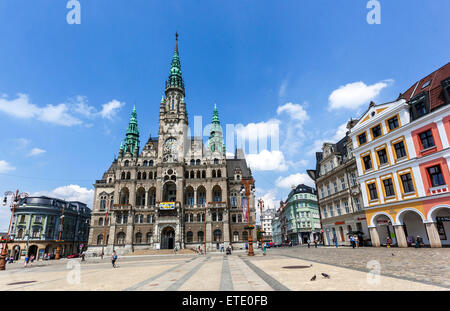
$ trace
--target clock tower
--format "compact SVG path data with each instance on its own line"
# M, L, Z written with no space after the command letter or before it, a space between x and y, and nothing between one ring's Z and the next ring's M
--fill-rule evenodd
M188 118L186 109L184 81L183 81L178 48L178 34L176 34L176 40L175 49L171 65L169 77L165 84L165 97L162 98L160 105L158 154L160 155L162 163L184 163L188 126Z

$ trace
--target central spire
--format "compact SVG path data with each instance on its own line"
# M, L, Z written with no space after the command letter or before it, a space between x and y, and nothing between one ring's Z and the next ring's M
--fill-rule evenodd
M166 81L166 94L169 89L173 88L178 89L182 92L183 96L185 94L184 89L184 84L182 76L181 66L178 48L178 41L179 33L175 33L176 41L174 53L172 60L170 71L170 73L168 81Z

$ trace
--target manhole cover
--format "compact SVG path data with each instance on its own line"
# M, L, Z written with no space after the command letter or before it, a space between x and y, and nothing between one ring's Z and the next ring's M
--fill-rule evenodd
M15 285L26 284L35 282L37 281L20 281L22 282L17 282L6 284L9 285Z
M281 268L290 269L300 269L309 268L312 266L285 266Z

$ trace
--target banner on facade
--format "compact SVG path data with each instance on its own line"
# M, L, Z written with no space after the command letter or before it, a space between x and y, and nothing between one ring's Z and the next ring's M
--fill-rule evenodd
M175 202L161 202L159 205L160 210L171 210L175 209Z
M248 205L247 198L245 197L242 198L243 215L243 221L248 222Z

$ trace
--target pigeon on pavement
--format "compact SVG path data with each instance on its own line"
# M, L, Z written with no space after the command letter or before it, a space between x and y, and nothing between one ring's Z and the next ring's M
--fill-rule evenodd
M311 279L310 281L315 281L316 279L316 275L314 275Z
M330 276L329 275L325 273L321 273L323 277L328 278L329 280Z

